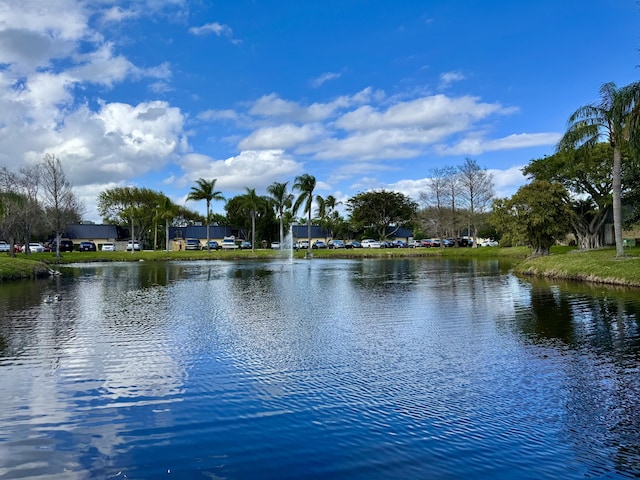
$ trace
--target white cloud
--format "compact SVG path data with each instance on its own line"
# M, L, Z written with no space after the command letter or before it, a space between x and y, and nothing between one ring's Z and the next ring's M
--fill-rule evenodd
M200 120L204 121L223 120L238 120L239 115L236 111L228 109L226 110L216 110L210 109L199 113L196 117Z
M330 102L324 103L314 103L310 105L303 105L296 102L281 99L278 95L274 94L266 95L260 98L252 104L249 110L249 114L269 119L274 121L297 122L313 122L327 120L342 110L371 101L374 98L380 98L380 92L374 92L372 88L367 88L351 96L340 96Z
M191 27L189 30L190 33L198 36L207 35L212 33L219 37L223 37L228 39L234 44L239 44L242 42L238 39L234 38L232 29L227 25L216 22L212 22L198 27Z
M170 161L177 158L187 147L183 132L184 118L178 109L170 107L164 102L155 101L132 106L120 103L103 104L98 112L91 112L85 105L65 118L64 126L58 129L54 138L48 137L49 145L43 152L52 153L60 158L73 184L79 186L96 183L115 182L122 181L161 168ZM32 156L37 157L39 153L33 152Z
M307 143L320 136L323 132L322 126L318 124L307 124L302 126L298 126L291 124L285 124L274 127L265 127L256 130L240 142L238 146L241 150L280 149L292 148L300 144Z
M233 191L242 192L245 187L256 188L257 191L264 191L266 187L275 181L280 181L284 178L289 178L302 173L302 165L295 160L282 150L249 150L224 160L215 160L205 155L197 154L187 154L180 159L180 166L185 173L178 183L184 185L190 185L199 178L217 178L216 187L225 192Z
M523 148L543 146L555 146L563 135L559 133L547 132L529 134L525 133L517 134L513 134L506 137L490 140L478 135L471 135L465 138L453 146L437 146L438 153L444 155L477 155L486 152L492 151L511 150Z
M500 198L509 197L516 193L519 188L528 182L527 178L522 171L525 166L523 165L516 165L504 170L496 169L487 169L487 172L492 175L494 186L494 193L496 198Z
M464 80L466 77L461 72L457 71L452 71L450 72L445 72L440 75L440 83L439 88L444 89L448 87L452 84L456 82Z
M317 88L319 87L328 81L340 78L341 74L339 73L331 72L327 72L322 74L318 77L314 79L310 82L312 87Z
M471 123L493 114L499 114L504 115L513 113L514 109L506 108L500 105L480 102L478 98L469 96L457 97L448 97L444 95L434 95L407 102L400 102L383 111L379 111L368 105L346 114L336 122L337 127L347 130L370 130L382 128L407 127L434 128L442 128L446 125L446 130L453 132L466 130Z

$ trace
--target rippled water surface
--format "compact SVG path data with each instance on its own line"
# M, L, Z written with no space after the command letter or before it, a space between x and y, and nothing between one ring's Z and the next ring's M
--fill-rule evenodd
M0 479L31 478L338 479L445 479L638 478L640 474L640 335L637 327L640 292L518 279L497 261L393 260L312 260L249 263L203 262L161 264L144 263L77 265L56 279L0 286ZM61 293L61 302L43 303L45 295Z

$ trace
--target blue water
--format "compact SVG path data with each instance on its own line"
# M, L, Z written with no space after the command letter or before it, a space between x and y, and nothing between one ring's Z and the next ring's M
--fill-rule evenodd
M0 287L0 479L16 478L353 479L445 479L638 478L640 474L640 337L637 317L639 292L515 278L499 261L391 260L310 260L263 262L208 262L77 265L52 280ZM44 296L61 292L62 302L43 304Z

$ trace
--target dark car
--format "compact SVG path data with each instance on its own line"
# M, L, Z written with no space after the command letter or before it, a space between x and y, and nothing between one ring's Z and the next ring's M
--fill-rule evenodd
M67 239L62 239L60 240L60 244L59 246L60 252L70 252L74 250L74 244L71 240ZM55 240L52 245L52 248L55 252Z
M395 248L408 248L408 243L401 240L397 239L392 242L392 243Z
M84 241L80 243L79 247L79 251L93 251L93 252L97 251L96 245L94 242Z
M221 247L217 241L213 240L209 241L209 249L212 250L219 250ZM205 244L203 247L202 245L202 250L207 250L207 246Z
M354 240L346 243L345 242L345 247L346 249L357 248L363 248L360 242Z
M312 245L312 249L325 249L327 248L327 244L324 241L320 240L316 240Z

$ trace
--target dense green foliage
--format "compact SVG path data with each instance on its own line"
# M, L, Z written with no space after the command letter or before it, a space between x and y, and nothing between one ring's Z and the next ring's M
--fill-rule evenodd
M567 190L561 184L537 180L520 188L516 194L509 199L495 200L493 209L492 222L498 230L514 244L531 244L534 256L548 255L550 247L559 239L563 237L570 231L572 212Z
M356 229L370 228L375 231L379 239L384 239L393 234L400 228L410 225L416 214L418 204L402 193L384 190L379 190L359 193L347 201L347 207L350 213L352 227Z

